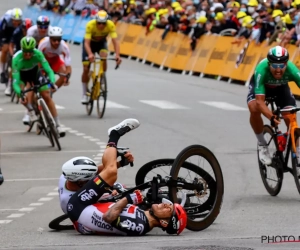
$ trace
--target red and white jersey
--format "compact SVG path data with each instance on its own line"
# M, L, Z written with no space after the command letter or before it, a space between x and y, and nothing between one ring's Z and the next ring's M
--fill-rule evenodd
M71 66L71 61L70 52L69 48L67 44L64 40L61 40L59 47L56 49L52 48L49 37L44 37L40 42L38 46L38 49L44 54L46 58L51 58L63 55L65 64L67 66Z

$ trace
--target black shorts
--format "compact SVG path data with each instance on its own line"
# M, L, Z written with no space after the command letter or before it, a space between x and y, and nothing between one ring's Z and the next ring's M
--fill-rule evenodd
M97 42L91 41L91 43L90 44L92 53L97 53L99 54L101 50L108 50L107 43L107 41L105 40ZM82 62L86 62L87 63L89 62L88 57L88 55L85 49L84 45L84 41L83 40L82 47Z
M67 208L68 215L72 222L76 222L80 216L83 210L88 206L95 204L104 193L106 193L108 188L112 189L106 182L102 180L100 176L97 175L97 176L90 180L81 188L75 193L72 195L68 203Z
M12 38L14 30L12 29L7 28L7 30L3 31L2 30L0 34L1 40L1 42L2 46L4 44L9 44Z
M264 88L266 89L265 98L270 97L275 97L275 102L276 106L281 108L281 109L288 106L296 106L296 101L290 89L288 84L284 85L282 85L275 88ZM256 99L254 91L254 77L252 77L249 86L249 91L247 97L247 103L248 103Z
M20 78L22 82L26 85L28 83L32 83L35 85L39 85L42 79L43 79L43 82L48 80L43 75L39 67L37 66L32 69L27 71L20 71ZM48 90L50 88L49 85L45 85L40 88L39 89L40 93L42 91Z

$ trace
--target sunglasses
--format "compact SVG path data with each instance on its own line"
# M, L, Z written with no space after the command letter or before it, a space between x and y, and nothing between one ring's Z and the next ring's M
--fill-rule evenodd
M279 69L277 68L282 69L286 67L286 64L284 63L277 63L279 64L275 63L271 63L270 66L275 69Z
M33 50L22 50L23 53L32 54L33 54Z
M61 42L62 38L50 38L51 41L56 42Z
M97 22L97 25L106 25L106 22Z
M38 26L39 29L48 29L49 26Z

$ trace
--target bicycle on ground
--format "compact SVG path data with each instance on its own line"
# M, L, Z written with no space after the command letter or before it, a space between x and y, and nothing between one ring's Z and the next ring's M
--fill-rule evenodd
M107 96L107 80L106 75L103 69L103 63L101 63L105 60L116 60L113 58L106 58L96 57L94 63L92 63L93 65L93 70L90 70L89 74L89 78L92 82L92 86L90 90L89 87L86 94L89 98L89 102L86 105L86 110L88 115L92 115L91 114L93 110L95 100L97 103L97 113L99 118L103 118L105 112ZM119 65L116 65L115 69L118 69Z
M113 189L117 190L118 195L98 200L102 203L107 202L115 202L138 189L144 192L145 200L139 207L144 210L149 209L152 205L161 203L163 198L168 199L174 203L181 203L184 207L188 216L187 229L194 231L200 231L209 227L216 219L220 212L222 204L224 191L224 184L222 171L218 161L213 153L205 147L200 145L191 145L182 150L175 159L160 159L149 162L140 168L136 174L135 183L135 187L125 190L114 186ZM70 230L74 228L69 219L67 213L56 218L49 223L50 228L56 230ZM203 169L203 167L198 166L191 162L190 157L196 157L201 156L210 166L212 170L210 173ZM170 171L164 178L161 175L157 174L150 178L146 175L155 170L157 170L169 167ZM118 156L124 159L127 148L118 148ZM191 177L191 173L185 175L184 171L191 171L198 176L194 178ZM211 175L213 172L214 176Z
M277 196L281 190L284 174L288 172L292 174L294 178L299 194L300 194L300 161L298 161L297 156L300 152L297 153L297 148L300 147L299 143L300 133L300 129L297 123L296 114L300 109L296 107L285 109L280 109L280 107L275 108L275 101L276 97L267 97L266 100L266 104L271 106L271 109L277 120L280 119L286 118L290 121L289 126L287 133L282 134L277 125L274 129L269 125L264 125L263 133L266 139L269 151L272 158L272 163L270 166L266 166L260 162L259 158L258 158L260 174L264 185L266 189L271 196ZM271 142L275 146L272 153L270 151L270 146ZM288 167L289 161L289 157L291 154L291 159L292 167ZM268 174L274 170L274 175ZM283 116L282 113L286 113Z

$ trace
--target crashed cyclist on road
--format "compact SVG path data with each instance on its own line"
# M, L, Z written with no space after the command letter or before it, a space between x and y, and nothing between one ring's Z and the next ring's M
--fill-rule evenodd
M251 79L247 99L248 106L250 113L250 123L258 141L259 158L262 163L269 166L272 162L268 149L266 141L263 134L263 121L261 115L262 114L271 121L271 126L279 125L281 120L277 120L272 112L265 103L265 97L276 97L275 102L276 106L282 109L288 108L296 106L296 102L289 87L288 82L293 81L300 87L300 71L293 62L289 61L289 55L288 50L280 46L275 46L269 50L267 57L264 59L256 66L254 75ZM287 126L288 126L288 120L284 119Z
M72 195L67 205L67 212L69 217L73 223L76 230L82 234L106 234L140 236L144 235L150 231L155 227L159 227L171 234L179 234L183 231L187 224L187 215L184 209L181 205L166 200L164 203L152 205L151 209L147 211L142 210L135 205L142 203L143 199L141 192L137 190L116 202L98 203L99 198L109 190L112 190L114 184L117 179L117 145L120 137L139 126L139 121L135 119L127 119L108 130L109 140L102 159L103 167L102 171L91 179L83 186L78 188L77 192ZM96 171L94 163L90 162L90 166L85 169L91 169L91 176ZM77 165L75 160L74 165Z

